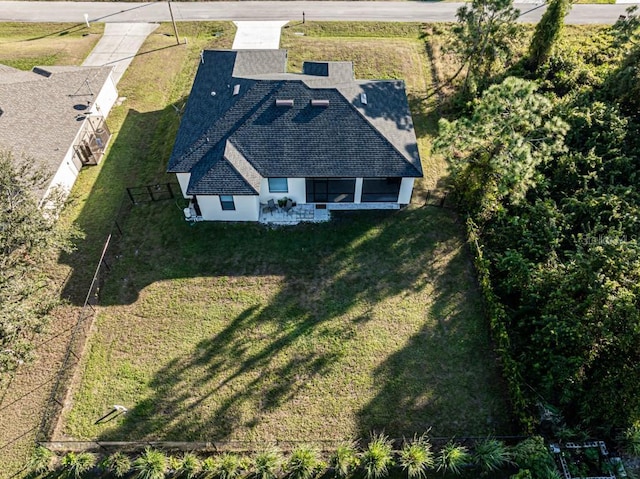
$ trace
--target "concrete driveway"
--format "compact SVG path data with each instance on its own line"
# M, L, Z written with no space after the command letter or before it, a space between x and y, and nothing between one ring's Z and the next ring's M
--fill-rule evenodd
M233 44L232 49L279 49L281 30L284 25L288 23L287 21L235 21L237 29Z
M147 37L151 33L158 27L158 24L146 23L106 23L103 36L83 63L83 66L114 66L113 76L116 83L117 84L131 62Z

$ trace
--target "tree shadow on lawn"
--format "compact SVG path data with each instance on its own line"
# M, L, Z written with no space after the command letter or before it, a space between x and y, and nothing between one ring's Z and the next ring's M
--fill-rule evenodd
M190 227L171 205L136 206L128 222L120 259L105 288L102 306L128 304L137 300L140 291L152 283L173 278L283 276L282 287L267 303L246 307L213 336L201 340L190 353L174 357L155 372L148 385L153 393L137 403L122 421L102 433L102 440L223 440L251 437L298 440L335 438L334 427L346 421L356 422L361 434L380 428L397 437L424 431L435 415L443 434L459 432L446 426L451 410L444 405L457 403L458 407L476 408L460 397L460 387L478 395L478 401L492 401L501 395L465 371L465 363L476 362L487 368L486 377L495 378L495 369L490 360L478 362L477 351L459 343L476 344L472 335L482 331L477 343L484 347L482 354L488 356L486 336L476 300L471 306L463 305L468 288L474 288L466 254L460 241L461 229L449 211L421 208L395 212L345 213L326 224L269 229L259 225L207 223ZM381 339L397 336L404 340L402 307L424 309L424 329L377 367L348 362L352 349L363 345L358 335L383 314L389 330L380 331ZM398 310L376 310L377 305L404 292L418 292L427 287L434 287L433 304L405 305L399 299ZM340 399L371 392L350 380L369 379L374 368L376 395L359 413ZM371 349L362 353L361 363L381 361L390 351ZM458 387L436 378L444 371L437 368L449 361L457 367L445 372ZM477 324L470 330L459 325L468 319ZM434 330L433 315L442 320ZM434 399L421 404L424 396ZM458 309L472 308L463 314Z

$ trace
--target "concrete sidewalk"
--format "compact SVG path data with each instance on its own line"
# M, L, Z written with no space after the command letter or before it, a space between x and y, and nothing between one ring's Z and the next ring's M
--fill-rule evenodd
M113 76L116 83L117 84L149 34L153 32L158 26L158 24L146 23L106 23L103 36L83 63L83 66L114 66Z
M279 49L281 31L282 27L288 23L287 21L237 21L233 23L237 26L237 29L233 44L232 49Z

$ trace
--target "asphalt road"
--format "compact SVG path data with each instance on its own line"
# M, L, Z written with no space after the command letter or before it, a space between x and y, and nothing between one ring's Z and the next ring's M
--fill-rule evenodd
M454 21L456 11L463 3L405 1L401 2L387 1L264 1L210 2L171 2L176 21L218 20L301 20L304 11L307 20L418 21ZM170 20L167 2L162 1L145 3L113 2L40 2L0 1L0 21L47 22L84 22L84 13L88 14L90 22L157 22ZM567 18L568 23L578 24L597 23L614 23L629 5L611 5L575 4ZM522 13L520 20L524 22L537 22L544 11L543 2L516 4Z

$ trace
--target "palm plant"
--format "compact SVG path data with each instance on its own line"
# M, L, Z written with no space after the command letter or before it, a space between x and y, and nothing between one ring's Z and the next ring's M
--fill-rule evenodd
M130 458L122 452L116 452L105 458L102 463L102 467L106 470L105 471L117 478L122 478L131 470L132 464Z
M484 473L495 472L506 465L511 463L511 455L507 447L503 442L493 438L487 438L475 445L475 449L472 458L473 463L480 468L481 472Z
M287 463L286 468L290 475L291 479L310 479L315 476L315 475L322 465L320 460L319 460L317 451L311 447L306 445L301 445L294 449Z
M237 454L231 453L225 453L219 456L215 462L215 474L220 479L235 479L241 475L242 471L242 463L240 458Z
M96 458L94 454L87 452L82 452L77 454L74 452L69 452L63 457L61 464L63 472L63 477L68 478L80 479L84 473L85 473L95 466L96 462Z
M281 466L282 462L281 455L277 449L271 449L260 452L254 457L254 476L258 479L275 479Z
M355 442L348 442L350 443L345 443L338 446L332 461L336 476L341 478L345 478L351 475L358 466L359 464L359 458L357 452L357 446Z
M134 461L133 469L136 473L136 479L164 479L167 468L167 457L163 452L152 448L146 448L142 454Z
M51 465L54 454L48 449L42 446L37 446L34 452L30 458L27 464L27 469L31 474L38 475L42 474L51 470Z
M434 459L430 444L427 437L424 435L419 437L415 436L412 441L405 443L399 455L399 463L402 469L406 471L409 479L423 479L426 475L427 469L434 467Z
M175 470L177 476L187 479L193 479L200 473L201 467L201 461L195 454L187 452L189 453L185 453L179 461Z
M377 435L373 434L366 450L362 453L360 465L364 471L365 479L379 479L387 475L389 467L393 465L393 460L392 443L386 435L382 434Z
M471 457L466 447L451 442L443 447L438 457L438 471L443 471L443 473L450 472L456 475L460 475L464 466L469 464Z
M215 458L209 457L202 461L202 479L212 479L216 476L217 467Z

